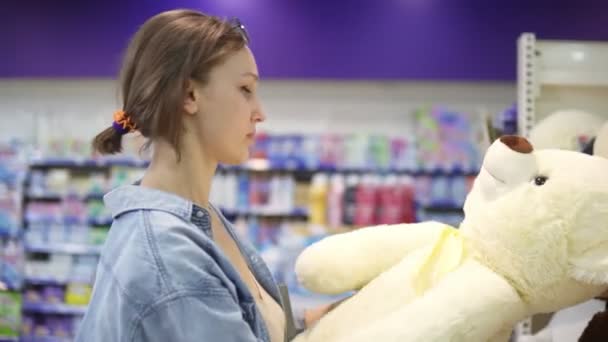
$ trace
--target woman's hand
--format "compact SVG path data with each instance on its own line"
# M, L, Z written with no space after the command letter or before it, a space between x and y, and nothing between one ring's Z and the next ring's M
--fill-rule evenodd
M333 303L324 305L311 309L307 309L304 313L304 322L306 328L310 328L325 315L331 311L340 304L344 301L350 297L348 297Z

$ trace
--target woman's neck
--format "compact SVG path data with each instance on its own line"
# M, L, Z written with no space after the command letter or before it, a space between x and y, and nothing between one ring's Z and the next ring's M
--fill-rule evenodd
M211 159L205 155L204 151L191 148L194 145L185 143L181 147L181 157L179 161L173 148L168 142L160 141L154 144L154 150L150 166L141 182L142 186L153 188L172 193L187 199L204 208L208 208L209 195L212 181L214 175L217 167L217 162Z

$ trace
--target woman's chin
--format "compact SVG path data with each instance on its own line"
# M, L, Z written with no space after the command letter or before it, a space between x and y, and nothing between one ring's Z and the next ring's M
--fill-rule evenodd
M248 150L245 151L239 154L235 154L222 159L220 162L222 165L235 166L241 165L245 163L249 160L250 155Z

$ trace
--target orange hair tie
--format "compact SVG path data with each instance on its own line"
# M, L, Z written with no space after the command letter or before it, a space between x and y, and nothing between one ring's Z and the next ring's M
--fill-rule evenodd
M119 133L123 135L129 133L134 132L137 128L136 124L130 118L127 113L122 110L117 110L114 114L113 128Z

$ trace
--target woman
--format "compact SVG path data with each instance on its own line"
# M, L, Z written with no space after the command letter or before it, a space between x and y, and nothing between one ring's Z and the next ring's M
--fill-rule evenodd
M257 95L258 71L253 55L247 46L248 38L243 26L236 22L228 22L192 10L173 10L151 17L136 33L128 48L121 76L123 110L116 112L112 126L101 133L94 140L94 149L106 155L121 151L121 136L136 130L147 138L153 148L151 163L140 184L120 187L107 194L104 199L113 216L114 221L100 259L91 302L79 329L76 341L272 341L284 341L285 319L278 291L266 266L253 249L238 239L229 223L208 201L211 182L218 163L239 164L248 158L249 147L254 140L256 125L266 119ZM321 308L314 313L317 318L326 308Z

